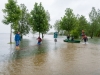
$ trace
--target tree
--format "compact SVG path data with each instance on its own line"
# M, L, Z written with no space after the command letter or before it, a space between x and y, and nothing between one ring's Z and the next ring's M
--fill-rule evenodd
M100 37L100 9L98 9L97 14L97 20L98 28L96 34L96 36Z
M75 37L73 38L79 38L79 34L80 36L78 29L79 31L79 15L77 15L76 17L75 15L74 24L74 29L71 30L71 35Z
M14 0L8 0L8 3L5 4L5 9L3 9L4 14L5 12L4 19L2 22L5 24L9 25L9 23L11 28L10 37L10 43L12 43L12 28L16 25L18 24L18 20L20 19L20 10L19 6L18 6L16 1Z
M31 23L31 26L33 31L35 31L39 32L39 37L40 35L40 33L44 33L44 32L48 31L48 24L49 26L47 15L44 9L44 8L40 2L40 4L36 3L35 4L33 10L31 12L31 21L30 19Z
M65 14L64 17L62 17L60 22L61 26L62 29L67 31L68 33L69 34L71 30L73 30L75 26L75 16L72 9L68 8L65 10Z
M20 31L21 37L24 35L28 34L30 30L29 20L30 16L30 13L29 15L28 10L24 4L21 4L20 6L21 10L21 14L18 27L17 30Z
M50 19L50 15L48 11L45 11L47 12L43 12L45 13L44 17L44 21L43 28L41 34L42 32L42 38L45 36L43 34L47 33L51 27L51 25L49 23Z
M98 30L98 23L97 16L97 12L95 8L96 7L92 7L92 9L90 13L89 14L90 21L91 27L90 25L91 30L90 28L91 32L90 30L91 36L90 34L91 38L92 38L97 30Z
M60 20L56 20L56 21L54 25L55 30L58 32L58 35L61 29L60 26Z
M86 34L88 31L87 32L88 28L87 30L88 26L88 22L84 16L82 15L81 15L78 20L79 21L78 24L79 22L78 26L79 24L78 29L78 33L81 34L82 30L84 30Z

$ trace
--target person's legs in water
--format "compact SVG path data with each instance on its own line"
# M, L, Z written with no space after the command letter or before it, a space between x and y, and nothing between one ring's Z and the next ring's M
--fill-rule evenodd
M66 38L69 40L69 37Z
M20 49L19 46L19 41L16 41L16 49L19 50Z
M84 39L85 45L86 43L86 39Z
M38 45L40 45L42 43L38 41Z

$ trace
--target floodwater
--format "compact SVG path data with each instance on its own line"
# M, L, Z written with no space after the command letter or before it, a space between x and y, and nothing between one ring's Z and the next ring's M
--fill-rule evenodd
M56 44L54 41L54 39L52 35L45 35L43 40L42 45L38 46L37 44L37 40L36 39L37 35L28 35L24 37L24 38L20 44L21 50L15 50L15 44L9 45L11 44L7 44L9 41L9 34L0 34L0 39L3 39L1 40L0 41L0 75L100 75L100 49L99 44L100 46L100 41L97 37L97 39L90 39L88 44L78 43L69 43L63 42L63 39L67 38L63 36L59 36L57 40L58 40Z

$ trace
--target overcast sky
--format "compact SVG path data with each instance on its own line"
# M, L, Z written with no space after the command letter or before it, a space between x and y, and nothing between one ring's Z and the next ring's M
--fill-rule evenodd
M95 9L100 9L100 0L17 0L18 4L22 4L22 3L26 5L28 10L29 10L29 12L33 9L35 1L36 2L42 2L42 4L46 11L47 10L48 10L50 14L51 21L50 22L51 25L54 25L55 21L61 19L59 18L63 17L64 13L65 13L65 9L68 8L70 8L74 10L72 11L76 14L75 15L79 14L80 15L84 15L88 20L88 15L92 8L93 7L97 8ZM9 2L7 1L9 0L1 0L0 5L0 33L10 33L10 26L5 25L2 23L4 12L3 14L2 9L6 8L5 7L5 3ZM53 29L49 31L55 31Z

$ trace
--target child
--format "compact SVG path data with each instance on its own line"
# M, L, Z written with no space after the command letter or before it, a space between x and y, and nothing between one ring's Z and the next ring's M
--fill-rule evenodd
M38 39L38 45L40 45L42 40L39 36L37 39Z

